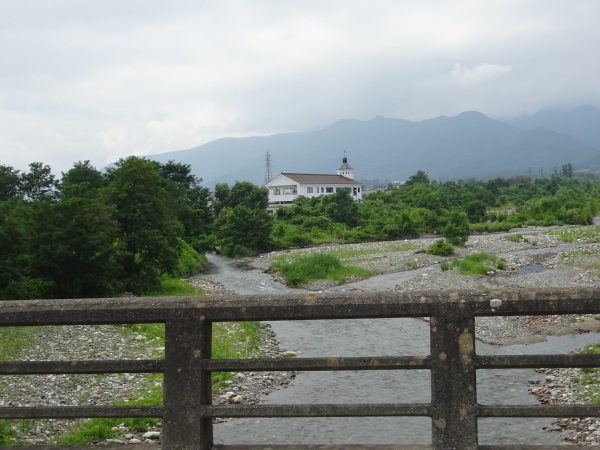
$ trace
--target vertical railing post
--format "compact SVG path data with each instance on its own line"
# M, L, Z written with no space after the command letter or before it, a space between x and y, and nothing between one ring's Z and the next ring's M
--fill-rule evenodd
M475 318L464 310L466 305L462 304L439 305L439 313L431 317L430 330L432 366L431 372L432 394L431 404L432 408L432 438L433 448L437 450L466 450L477 449L478 442L477 433L477 411L476 374L474 363L475 345Z
M191 449L208 450L213 447L212 419L203 417L203 407L211 404L211 382L210 373L202 370L202 360L211 358L212 323L198 313L198 317L186 317L170 318L165 324L165 361L164 384L164 414L161 440L163 450L175 450Z

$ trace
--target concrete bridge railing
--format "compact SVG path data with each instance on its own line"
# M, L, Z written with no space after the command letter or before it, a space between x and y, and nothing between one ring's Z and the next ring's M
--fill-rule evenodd
M536 289L477 292L465 291L430 291L403 293L337 293L333 294L150 298L9 301L0 302L0 326L165 323L165 359L114 361L36 361L0 362L0 375L140 373L164 373L164 402L157 406L72 406L0 407L0 419L40 419L114 417L159 417L163 423L161 442L163 449L212 449L212 419L218 417L306 417L423 416L431 418L432 443L424 446L407 445L383 446L379 448L418 449L522 449L536 446L479 446L477 422L479 417L600 417L600 405L483 405L477 402L477 370L515 368L600 367L600 355L583 354L490 356L477 354L475 348L475 319L479 316L574 314L600 314L600 293L595 289ZM214 322L377 318L430 317L430 350L428 355L400 356L211 360L212 326ZM211 405L211 372L273 371L410 370L425 369L431 371L431 401L427 403L260 405ZM557 449L563 446L544 446L536 448ZM345 448L341 446L318 446L319 448ZM286 448L318 448L305 446L290 446ZM260 448L250 446L228 448Z

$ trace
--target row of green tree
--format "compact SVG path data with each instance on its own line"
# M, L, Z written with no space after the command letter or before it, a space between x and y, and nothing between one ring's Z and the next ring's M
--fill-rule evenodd
M48 166L33 162L25 173L0 164L0 298L68 298L119 295L125 292L140 294L153 290L164 276L181 276L198 268L203 253L216 250L230 256L244 256L279 248L305 246L327 241L351 242L408 238L434 233L441 235L454 245L464 244L472 231L499 231L525 225L590 224L600 208L600 184L564 173L533 180L527 177L499 178L487 181L432 183L425 172L419 171L402 187L366 195L362 203L355 203L343 189L331 195L312 198L300 197L292 206L279 208L273 216L267 213L268 191L248 182L237 182L232 186L218 183L212 192L193 174L191 166L171 161L165 164L130 156L102 173L87 162L78 162L57 181Z
M248 183L233 187L221 186L214 197L193 173L189 165L171 162L164 164L131 156L102 173L87 162L78 162L57 181L49 168L40 163L32 163L26 173L0 164L0 298L68 298L119 295L125 292L140 294L156 289L164 276L180 276L198 268L202 261L202 254L220 245L226 248L247 244L254 250L261 250L248 244L238 224L262 231L268 236L270 220L266 211L266 202L260 189Z
M362 203L355 203L343 191L327 197L300 198L290 207L277 209L273 234L278 246L305 245L333 239L351 242L408 238L434 233L444 236L453 244L459 245L467 241L469 232L502 231L521 226L536 225L590 224L600 208L600 185L588 179L556 175L549 178L533 180L527 177L499 178L487 181L472 180L457 182L432 183L425 172L420 171L409 178L405 186L385 191L380 191L367 195Z

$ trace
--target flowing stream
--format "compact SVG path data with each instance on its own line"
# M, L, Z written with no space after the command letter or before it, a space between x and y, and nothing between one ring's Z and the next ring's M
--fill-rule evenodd
M261 445L306 444L426 444L431 442L431 418L406 418L370 417L366 418L292 418L230 419L215 426L215 444L248 444ZM417 319L354 319L349 320L270 322L283 350L294 350L304 357L411 355L427 355L429 351L429 324ZM430 373L426 370L408 371L369 371L309 372L299 373L289 386L275 391L265 398L270 404L366 403L418 403L430 401ZM542 430L551 426L552 419L479 419L479 444L561 444L563 433ZM478 401L483 404L537 404L537 399L527 393L530 381L541 380L542 376L531 370L478 370ZM300 292L273 282L269 276L257 270L244 270L228 259L210 255L212 269L209 278L240 294ZM495 346L477 342L476 349L479 354L519 354L567 353L574 349L600 341L600 333L552 336L544 342L529 345ZM419 271L412 271L407 274L395 274L394 284L398 284L399 276L417 276ZM379 289L385 289L385 283L377 283Z

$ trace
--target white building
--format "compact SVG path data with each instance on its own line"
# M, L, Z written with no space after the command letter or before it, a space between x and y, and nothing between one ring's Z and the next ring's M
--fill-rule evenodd
M354 180L354 170L348 163L344 156L342 164L337 170L337 174L312 174L290 173L282 173L265 185L269 192L269 211L272 212L279 206L292 204L294 200L300 196L311 197L315 197L332 194L341 189L347 190L355 201L362 202L362 184Z

